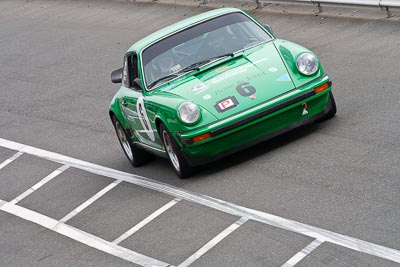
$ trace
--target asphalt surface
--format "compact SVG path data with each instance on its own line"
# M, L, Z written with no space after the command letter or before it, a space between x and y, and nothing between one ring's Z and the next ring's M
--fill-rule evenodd
M256 17L272 26L278 37L299 43L318 53L326 72L332 78L338 113L332 120L295 131L206 166L190 179L179 181L166 160L156 159L145 166L135 169L130 166L120 148L107 113L110 100L118 88L110 82L110 72L122 65L122 56L131 44L155 30L192 15L208 10L207 7L116 1L20 1L2 0L0 4L0 138L10 140L145 177L184 189L394 249L400 250L400 95L398 81L400 74L400 26L397 20L379 20L324 16L255 12ZM183 261L239 218L183 200L120 244L139 253L176 265ZM97 250L0 210L0 266L135 266L128 262ZM249 221L194 263L193 266L280 266L313 240L299 234ZM175 197L127 183L121 183L67 223L110 242ZM17 204L58 220L114 180L75 169L69 169ZM0 171L0 200L10 201L62 165L29 155L23 155ZM399 266L393 262L325 242L296 266ZM16 152L0 147L0 164Z

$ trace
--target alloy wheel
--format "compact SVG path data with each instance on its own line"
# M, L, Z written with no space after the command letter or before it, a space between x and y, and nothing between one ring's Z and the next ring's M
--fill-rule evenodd
M166 130L164 130L163 133L163 138L164 144L170 159L175 169L179 172L180 170L180 166L178 158L175 152L174 151L170 137Z
M131 147L129 143L126 135L124 130L121 125L117 120L115 123L115 124L117 135L121 143L123 149L127 156L131 161L133 160L133 156Z

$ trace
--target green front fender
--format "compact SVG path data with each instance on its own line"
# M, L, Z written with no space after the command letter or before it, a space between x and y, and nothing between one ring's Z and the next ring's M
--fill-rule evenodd
M314 80L315 79L324 75L324 71L319 59L317 55L308 49L302 46L292 42L280 39L275 39L274 44L284 63L297 89L298 88L303 85ZM297 59L302 53L310 53L314 55L317 59L319 64L317 72L315 74L307 76L299 72L296 65Z

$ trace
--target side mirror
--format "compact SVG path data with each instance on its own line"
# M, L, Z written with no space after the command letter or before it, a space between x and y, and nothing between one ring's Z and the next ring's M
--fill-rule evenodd
M111 74L111 79L112 83L122 83L122 76L123 68L119 68L121 69L114 70Z
M268 32L272 35L274 35L273 32L272 27L268 24L264 24L264 28L266 28Z
M142 86L142 82L141 79L137 78L135 78L133 82L133 86L136 88L141 89L139 90L143 90Z

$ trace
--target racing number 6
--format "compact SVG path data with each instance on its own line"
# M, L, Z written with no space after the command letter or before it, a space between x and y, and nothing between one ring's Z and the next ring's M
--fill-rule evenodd
M242 83L236 87L236 89L240 95L244 96L245 97L253 95L256 91L255 87L254 87L248 83Z

